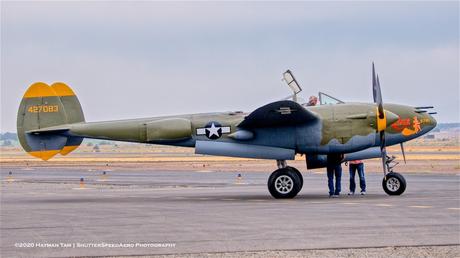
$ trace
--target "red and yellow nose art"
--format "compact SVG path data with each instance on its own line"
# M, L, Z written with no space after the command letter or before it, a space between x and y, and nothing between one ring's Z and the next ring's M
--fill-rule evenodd
M415 115L412 119L408 118L407 119L403 119L399 118L397 122L394 123L390 126L395 130L400 132L405 136L410 136L415 134L421 131L421 123Z

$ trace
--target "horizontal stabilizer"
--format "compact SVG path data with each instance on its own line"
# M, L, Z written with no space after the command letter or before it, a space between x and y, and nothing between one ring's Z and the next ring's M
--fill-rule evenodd
M62 133L69 130L69 128L67 127L55 126L57 127L48 127L41 129L37 129L33 130L25 131L26 134L38 134L55 133Z
M238 126L242 128L252 128L286 126L290 126L303 124L318 119L318 118L313 112L309 111L296 102L288 100L282 100L284 101L279 101L268 104L257 109L248 115Z

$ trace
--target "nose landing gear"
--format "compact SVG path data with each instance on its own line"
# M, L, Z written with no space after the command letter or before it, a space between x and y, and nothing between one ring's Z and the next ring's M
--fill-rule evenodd
M388 155L386 161L385 165L387 169L388 172L384 177L382 181L382 186L385 192L389 195L400 195L405 192L406 186L406 181L404 177L400 174L393 171L394 167L399 164L399 163L395 161L394 162L395 158L394 156L390 157Z

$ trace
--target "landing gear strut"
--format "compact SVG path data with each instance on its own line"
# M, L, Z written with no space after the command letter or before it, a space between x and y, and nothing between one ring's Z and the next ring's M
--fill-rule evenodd
M275 198L280 199L293 198L299 193L302 188L303 184L303 178L300 172L296 168L288 166L287 165L285 160L277 160L278 169L271 174L269 178L267 183L270 194Z
M384 177L382 181L382 186L385 192L389 195L400 195L405 191L406 187L406 182L404 177L400 174L393 171L394 167L399 164L398 162L394 161L396 157L392 156L392 157L387 156L386 163L385 162L386 170L388 172Z

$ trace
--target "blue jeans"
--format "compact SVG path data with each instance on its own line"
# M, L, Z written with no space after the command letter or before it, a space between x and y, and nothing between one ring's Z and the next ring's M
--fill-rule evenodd
M331 195L336 194L334 195L339 195L341 191L341 183L342 169L341 164L337 164L339 165L328 165L327 168L328 185L329 189L329 194ZM334 187L334 175L336 180L335 185L335 190Z
M356 187L355 180L355 176L357 170L358 172L359 178L361 191L366 191L366 185L364 173L364 164L362 163L360 164L349 164L350 182L350 192L355 192Z

